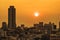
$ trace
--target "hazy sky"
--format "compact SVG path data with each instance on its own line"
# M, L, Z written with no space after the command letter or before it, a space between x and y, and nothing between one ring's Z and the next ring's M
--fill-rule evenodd
M17 24L17 25L24 24L28 26L33 24L34 23L38 23L40 21L49 22L49 21L53 22L57 24L58 22L59 17L60 19L59 15L60 17L60 0L0 0L0 26L2 22L5 21L7 22L8 20L8 9L10 5L14 5L16 9L16 16L17 22L16 20ZM34 12L39 12L40 16L39 14L39 17L36 17L34 16Z

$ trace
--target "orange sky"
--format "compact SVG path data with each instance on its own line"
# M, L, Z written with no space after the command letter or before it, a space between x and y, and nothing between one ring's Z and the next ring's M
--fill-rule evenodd
M8 8L10 5L14 5L16 9L16 15L17 21L17 25L24 24L28 26L28 25L32 25L34 23L38 23L40 21L49 22L49 21L53 22L57 24L59 20L60 12L60 0L0 0L0 26L2 22L5 21L7 22L8 20L8 16L7 18L8 14ZM35 17L34 14L34 12L39 12L40 14L40 16L39 17Z

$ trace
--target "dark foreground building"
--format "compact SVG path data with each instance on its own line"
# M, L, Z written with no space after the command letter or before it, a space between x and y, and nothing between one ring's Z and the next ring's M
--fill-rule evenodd
M15 10L14 6L10 6L8 9L8 28L16 28L16 8Z

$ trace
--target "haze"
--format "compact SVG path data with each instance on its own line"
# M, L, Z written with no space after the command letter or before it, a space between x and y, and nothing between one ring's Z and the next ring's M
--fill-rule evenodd
M9 6L13 5L14 7L15 5L16 11L16 18L17 22L16 20L17 24L16 22L17 25L24 24L27 26L30 26L34 24L35 23L39 23L37 22L42 21L46 23L51 21L53 24L53 21L56 25L59 21L60 17L59 18L60 14L60 0L0 0L0 26L4 20L5 21L8 22L8 10ZM34 12L39 12L40 13L39 17L35 17L34 14Z

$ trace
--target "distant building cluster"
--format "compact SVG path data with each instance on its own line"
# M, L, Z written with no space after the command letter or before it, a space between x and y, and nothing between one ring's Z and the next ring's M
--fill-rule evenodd
M10 6L8 9L8 24L5 23L7 22L2 22L2 27L0 29L0 40L60 40L60 21L59 24L59 29L55 28L58 27L53 23L49 22L48 24L44 24L43 22L39 22L38 24L34 24L33 27L28 28L24 26L26 25L22 24L21 25L21 26L16 27L16 8L15 10L14 6Z

